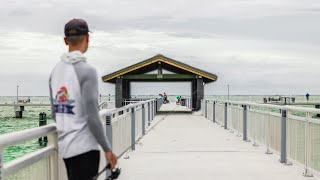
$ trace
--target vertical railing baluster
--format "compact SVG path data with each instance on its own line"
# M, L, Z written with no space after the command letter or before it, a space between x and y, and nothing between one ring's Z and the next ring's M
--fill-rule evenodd
M148 126L150 126L151 122L150 123L151 119L151 115L150 111L151 107L150 109L151 102L149 100L148 105Z
M106 115L106 136L108 140L108 141L110 144L111 149L114 150L113 147L113 132L112 123L113 115L114 114L110 113ZM122 110L125 111L127 110Z
M241 137L240 131L241 131L240 121L241 123L240 118L241 120L240 116L241 106L240 104L237 104L237 112L236 110L237 114L237 118L238 118L237 124L238 130L237 129L238 134L237 132L237 137Z
M204 109L204 117L207 118L208 118L207 113L208 113L207 110L208 103L207 100L204 100L205 106L203 107Z
M50 167L49 173L47 178L49 178L51 180L59 179L59 163L58 148L57 133L53 133L48 135L48 145L52 145L57 148L55 149L53 154L49 157L49 169Z
M228 118L229 122L228 124L230 131L230 133L234 133L234 123L233 123L235 120L233 116L234 104L231 104L231 102L227 108Z
M153 116L154 114L153 118L155 118L157 110L157 100L154 100L154 112Z
M267 114L268 117L266 121L267 126L266 131L266 141L267 149L265 153L268 154L273 154L270 150L270 140L271 142L270 137L270 126L271 122L270 117L271 117L270 110L271 109L267 108L268 113Z
M287 111L286 109L282 109L281 114L282 114L281 123L281 155L280 162L283 163L287 163L287 144L286 139L287 141L286 137L287 133L286 135L287 126L286 128L287 120Z
M248 119L248 115L247 112L248 114L248 108L247 110L248 106L247 105L243 105L243 141L249 142L247 133L248 127L247 123Z
M135 138L136 140L135 133L135 107L132 107L131 110L131 149L134 150L135 150Z
M224 119L224 129L228 129L228 122L227 124L228 116L228 103L225 103L225 107L224 110L225 114Z
M216 121L216 101L213 101L213 114L212 112L213 119L213 123L217 122Z
M0 180L4 180L4 178L3 165L4 161L3 149L1 146L0 148Z
M257 133L259 129L258 128L258 116L257 107L255 106L252 112L253 112L254 117L253 120L250 118L251 122L253 126L252 125L253 129L252 128L253 135L253 145L254 147L258 147L259 146L257 142L258 137Z
M145 104L142 104L142 134L144 137L145 133L145 118L146 120L145 115Z
M304 146L305 150L305 167L303 175L306 177L313 177L313 174L311 174L309 169L310 153L310 149L311 141L309 136L310 136L309 118L310 119L312 117L310 112L308 112L306 113L305 126L305 148Z
M154 109L153 106L154 104L152 100L151 103L151 108L150 106L151 114L151 121L153 121L153 113Z

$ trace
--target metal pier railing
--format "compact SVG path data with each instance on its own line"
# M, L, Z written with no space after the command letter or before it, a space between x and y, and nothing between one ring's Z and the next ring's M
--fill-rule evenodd
M0 180L8 179L35 180L66 180L67 178L64 164L58 153L57 146L57 138L56 125L53 124L45 126L1 135L0 136ZM133 104L120 108L111 110L103 109L99 112L101 120L106 131L107 137L112 145L112 149L116 154L120 156L130 149L134 150L137 139L138 141L145 133L146 129L154 119L157 111L162 106L162 100L154 99ZM31 141L44 136L48 136L48 142L47 146L43 148L7 163L4 163L4 149L8 147Z
M312 176L312 174L319 174L320 170L320 119L316 116L320 113L320 109L291 106L284 106L230 101L202 100L202 114L208 119L219 124L227 130L231 132L237 132L237 136L242 136L244 141L251 141L255 147L260 145L266 148L266 153L268 154L275 153L280 155L280 162L288 165L292 162L298 165L303 166L305 170L303 174L305 176Z

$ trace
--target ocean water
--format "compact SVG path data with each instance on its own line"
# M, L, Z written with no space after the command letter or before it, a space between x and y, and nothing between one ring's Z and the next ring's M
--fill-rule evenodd
M36 107L30 107L26 106L23 112L23 118L20 119L15 117L14 107L0 107L0 135L3 134L23 130L32 128L39 127L39 114L43 112L47 114L47 124L55 123L54 122L51 115L51 110L50 106ZM30 153L44 147L44 145L38 143L38 138L33 140L25 143L10 147L6 148L4 152L4 161L7 162L22 156L28 153ZM31 103L49 104L49 97L43 97L37 96L39 97L19 97L19 100L25 100L29 98L31 99ZM0 97L0 104L8 103L12 103L16 101L16 97ZM102 101L109 100L109 97L105 96L101 98ZM111 97L110 100L114 100Z
M54 122L52 119L50 107L48 105L43 107L25 107L25 111L23 113L23 119L18 119L13 116L15 116L13 107L0 107L0 134L3 134L22 130L37 127L39 126L39 113L44 112L47 114L47 123L50 124ZM38 143L38 139L36 139L29 142L6 148L4 154L5 162L7 162L44 147L44 145ZM235 101L240 101L263 102L263 98L268 96L230 96L229 99ZM45 104L49 103L49 97L38 96L36 97L19 97L19 99L25 99L30 98L32 103L41 103ZM16 97L0 97L0 103L12 103L16 101ZM205 99L227 100L229 96L206 96ZM100 101L114 101L114 96L102 96ZM320 96L311 96L310 101L314 101L320 102ZM305 101L305 96L295 96L297 102L301 101ZM133 98L153 98L159 96L133 96ZM172 95L167 97L171 102L175 102L175 95Z

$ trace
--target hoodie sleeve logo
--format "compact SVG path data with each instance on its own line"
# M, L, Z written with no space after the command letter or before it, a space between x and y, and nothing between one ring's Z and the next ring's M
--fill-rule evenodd
M76 114L73 111L74 105L72 105L75 101L69 98L69 96L67 88L64 86L62 86L58 91L56 94L55 99L53 99L54 109L55 107L55 113L70 114Z

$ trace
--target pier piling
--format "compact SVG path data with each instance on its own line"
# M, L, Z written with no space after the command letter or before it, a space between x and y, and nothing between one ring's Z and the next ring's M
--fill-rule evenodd
M47 125L47 117L46 113L42 112L39 114L39 126L43 126ZM48 141L48 140L47 136L43 136L45 137L40 137L38 140L39 143L47 143Z
M22 118L23 116L24 106L14 106L15 116L17 118Z

